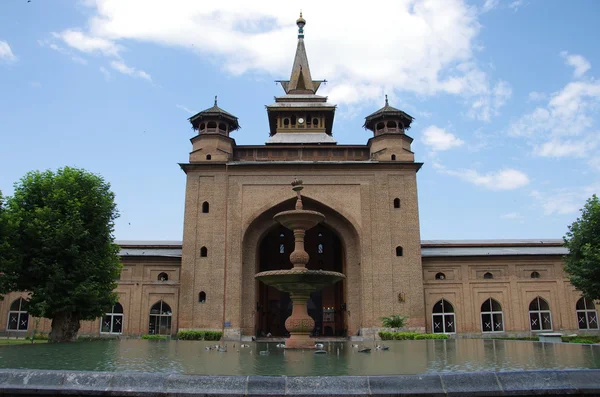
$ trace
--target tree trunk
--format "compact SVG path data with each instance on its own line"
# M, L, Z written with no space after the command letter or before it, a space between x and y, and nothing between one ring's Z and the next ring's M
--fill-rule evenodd
M49 336L49 343L69 342L76 341L78 332L80 325L79 314L74 312L58 312L52 320L51 329Z

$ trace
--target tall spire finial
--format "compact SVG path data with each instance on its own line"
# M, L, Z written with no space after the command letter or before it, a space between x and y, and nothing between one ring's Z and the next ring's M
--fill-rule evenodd
M304 36L303 27L305 26L306 22L304 18L302 16L302 11L300 11L300 16L297 20L296 23L299 29L298 30L298 38L303 38Z
M215 106L217 106L217 97L215 94L214 105Z
M386 93L385 98L385 106L388 106L389 105L388 100L388 96Z

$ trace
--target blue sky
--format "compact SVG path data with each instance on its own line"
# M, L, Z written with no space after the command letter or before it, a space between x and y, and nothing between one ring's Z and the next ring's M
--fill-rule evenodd
M221 107L239 117L242 129L232 134L238 144L263 144L269 136L265 106L283 91L272 81L289 77L296 40L295 20L301 7L306 19L306 45L313 77L330 81L321 92L338 105L333 136L341 143L365 144L371 133L361 128L365 116L381 107L387 93L391 104L416 117L410 132L417 161L425 162L418 179L422 239L561 238L589 196L600 191L600 135L598 131L600 83L596 78L600 57L596 38L600 36L600 3L594 0L571 2L548 0L415 1L405 0L344 3L344 8L335 2L225 1L206 3L193 0L30 0L5 0L0 5L0 190L10 196L13 183L30 170L75 166L103 175L112 185L121 214L116 226L117 239L182 239L185 175L177 164L187 161L192 133L187 119L191 114L211 106L215 94Z

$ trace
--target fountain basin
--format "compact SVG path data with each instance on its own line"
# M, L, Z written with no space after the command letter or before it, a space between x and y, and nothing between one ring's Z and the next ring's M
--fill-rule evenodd
M312 228L325 219L325 216L319 212L307 210L291 210L278 213L272 218L277 222L281 224L285 227L291 230L303 230L305 231Z
M326 286L342 280L346 278L344 274L331 271L315 270L311 270L304 268L292 268L294 269L265 271L256 274L255 278L268 285L273 286L279 290L295 295L300 294L309 294L314 291L322 289Z

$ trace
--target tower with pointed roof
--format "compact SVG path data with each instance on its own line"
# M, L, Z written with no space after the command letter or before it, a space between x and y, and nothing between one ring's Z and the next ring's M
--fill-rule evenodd
M369 140L368 144L372 159L377 160L404 161L414 161L414 154L411 150L411 144L413 140L410 136L406 135L406 130L408 130L414 118L403 111L390 106L387 95L385 97L385 106L365 118L364 128L373 132L374 137Z
M289 80L278 80L286 95L275 97L275 103L267 106L270 129L270 137L266 145L285 144L335 144L336 140L332 136L332 129L335 110L335 105L327 104L327 98L316 94L319 88L327 80L313 80L310 69L304 41L304 27L307 23L300 12L300 16L296 22L298 27L298 42L291 73Z
M230 133L240 128L237 117L220 108L217 102L217 96L215 96L213 107L204 110L194 115L188 119L197 135L191 139L193 150L190 154L190 161L225 161L231 159L233 151L234 142L229 136Z

